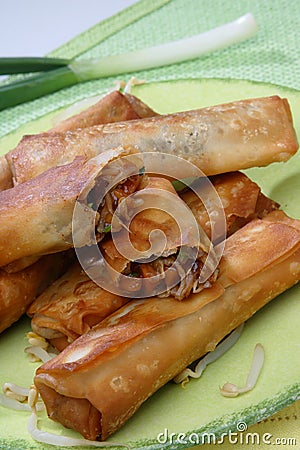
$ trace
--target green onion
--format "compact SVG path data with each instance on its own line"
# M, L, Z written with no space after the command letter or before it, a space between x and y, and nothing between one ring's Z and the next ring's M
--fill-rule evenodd
M101 231L102 233L106 233L111 232L111 224L108 224L108 225L104 227Z
M0 86L0 110L20 104L51 93L61 89L78 83L78 79L68 66L66 66L30 77Z
M0 60L0 75L37 72L46 71L55 69L59 67L66 66L71 63L71 60L58 58L31 57L2 57Z
M144 166L140 168L138 173L140 176L144 174L145 172L145 167Z
M125 53L120 55L114 55L105 57L101 59L86 61L73 61L70 66L81 82L82 81L130 72L148 69L177 63L189 60L194 59L204 54L221 49L248 38L257 32L257 26L255 21L253 15L249 13L232 22L225 24L201 34L149 48Z
M98 59L73 61L68 65L34 76L0 86L0 110L12 106L49 94L77 83L99 78L118 75L177 63L197 58L204 54L224 48L248 38L255 34L258 29L253 15L249 13L234 21L197 35L173 42L163 44L153 47L117 55L108 56ZM21 68L25 66L21 64Z
M176 191L176 192L180 192L184 190L186 188L192 185L197 178L193 177L190 177L179 180L173 180L172 183L173 186Z

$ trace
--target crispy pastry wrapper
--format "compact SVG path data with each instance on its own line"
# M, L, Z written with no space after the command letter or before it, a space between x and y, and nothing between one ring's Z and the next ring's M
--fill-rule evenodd
M12 173L9 165L4 155L3 155L1 156L0 157L0 191L13 187Z
M205 263L217 266L216 256L211 248L211 243L207 236L191 214L189 219L186 204L181 200L170 181L164 178L154 177L146 177L135 193L140 195L135 198L130 197L130 204L123 209L124 217L134 213L135 204L143 203L146 208L134 215L128 226L122 226L122 218L119 213L120 229L113 236L101 241L100 247L105 259L113 270L108 275L128 293L134 291L133 296L140 289L143 293L143 297L153 296L160 293L164 296L172 295L179 300L187 297L196 285L199 290L201 284L207 286L217 278L212 269L210 278L199 282L201 271ZM151 243L151 255L146 257L146 252L150 251L150 240L157 231L162 232L165 239L163 247L156 250L155 237ZM131 255L130 248L126 256L118 247L118 243L122 244L128 238L134 250L139 253ZM155 207L146 207L149 196ZM120 274L129 275L133 281L125 280ZM182 277L183 271L188 272L186 277ZM161 238L159 234L158 248L161 242Z
M78 263L75 263L66 274L54 283L36 299L27 311L28 315L32 317L31 324L33 331L49 339L54 346L59 347L60 350L82 334L86 333L89 329L129 301L129 299L111 293L104 290L88 278ZM184 221L185 227L181 235L176 222L164 209L148 209L137 214L132 220L129 228L131 241L135 248L144 252L149 246L149 235L151 231L159 228L166 237L165 253L168 260L171 254L177 254L177 248L182 245L196 247L202 246L208 252L207 246L209 247L210 243L206 236L202 236L204 242L200 243ZM145 177L140 184L138 192L154 188L157 196L157 207L161 204L159 195L161 191L170 193L180 200L170 181L164 178L150 177ZM126 271L131 262L120 254L114 244L113 240L109 237L101 246L109 262L115 270L122 272ZM145 276L152 276L156 273L150 264L141 264L143 271L148 270ZM155 286L153 282L148 296L154 295ZM127 229L121 228L120 232L125 231L127 234ZM151 196L155 195L152 190ZM181 212L176 208L177 213Z
M151 117L157 115L153 110L135 96L128 94L124 94L116 90L106 95L93 105L83 111L60 122L49 131L54 132L64 132L74 130L80 128L85 128L100 124L112 123L117 122L137 119L145 117Z
M72 260L72 254L64 252L58 254L45 256L41 258L33 264L17 272L8 273L0 268L0 333L18 320L26 311L28 307L38 295L39 295L68 268Z
M34 381L45 403L50 418L78 431L88 439L104 440L126 422L145 400L192 362L215 348L219 341L240 324L248 319L258 310L275 297L298 282L300 277L300 233L297 225L283 223L279 223L286 228L296 230L298 237L294 242L293 248L286 249L287 242L280 241L280 245L276 246L277 255L271 264L267 256L267 262L254 271L251 263L246 271L249 254L247 244L249 237L254 240L262 255L269 253L267 247L275 241L264 241L265 234L249 234L246 226L230 237L231 245L235 238L241 244L241 234L245 231L245 252L241 246L238 259L241 264L241 274L238 263L229 268L238 281L226 287L218 282L210 288L192 296L185 302L178 302L171 298L163 300L157 298L137 300L126 305L77 340L56 357L40 367L37 371ZM256 223L269 222L257 219ZM285 230L285 237L290 233Z
M294 253L299 244L300 221L295 219L290 218L282 211L278 210L271 213L262 220L256 219L247 224L227 239L219 267L219 280L225 288L234 283L238 283L260 271L279 263L282 259L285 260L290 255ZM241 258L241 251L243 254Z
M135 112L139 117L140 118L146 118L153 117L159 115L158 113L157 113L146 104L137 97L129 93L124 93L124 95L126 99L129 103Z
M192 190L182 193L181 197L193 213L200 227L205 232L201 234L202 249L208 253L210 243L207 239L207 235L211 238L211 228L216 221L218 230L214 234L214 243L221 241L227 236L232 234L248 222L257 217L262 217L279 207L276 203L262 194L260 188L245 175L239 171L211 177L212 183L224 208L226 227L220 225L220 218L216 217L218 213L218 205L215 205L215 195L207 183L202 183L202 178L196 181L200 184L194 187L195 191L199 190L200 196ZM167 238L167 245L166 252L167 257L166 264L170 263L170 258L181 245L197 245L188 233L188 227L184 227L183 243L181 244L179 231L167 213L150 209L136 215L133 219L129 227L131 243L140 250L145 250L148 244L148 237L153 229L161 229ZM100 246L106 260L115 270L124 273L130 271L138 274L140 283L143 284L143 279L152 277L162 268L163 258L151 264L137 263L133 264L119 252L112 238L101 241ZM198 292L200 285L195 285L198 274L194 271L182 279L178 287L168 290L163 296L171 295L180 300L187 297L195 288ZM152 187L167 189L175 194L171 184L168 180L153 177L149 179L148 185L140 187L146 190ZM150 289L147 296L155 295L155 284L151 285L146 281ZM134 282L126 285L132 289L138 289L138 279ZM217 278L212 275L208 283L203 283L207 287ZM207 207L211 209L211 215L208 214ZM200 199L205 198L205 206ZM122 228L121 233L127 233Z
M72 163L50 169L39 176L23 184L4 191L0 192L0 267L27 256L49 254L69 249L73 246L72 229L73 210L77 200L82 191L92 191L98 177L109 162L118 160L123 156L137 154L133 148L125 149L121 147L104 153L88 161L81 157L75 159ZM83 230L90 229L89 224L95 223L95 212L87 205L83 205L81 218L85 221L81 224ZM142 165L142 161L137 158L136 163ZM81 239L89 239L85 235Z
M155 151L176 155L186 159L197 166L207 175L212 175L239 170L255 166L264 166L276 161L284 161L290 158L299 148L288 101L277 96L261 98L243 100L196 110L143 119L96 126L64 133L44 133L33 136L25 136L16 148L9 152L6 156L16 183L21 183L43 172L51 167L68 163L79 155L91 158L104 151L122 145L131 145L143 152Z
M90 330L93 325L97 324L129 301L129 299L121 297L104 290L90 279L85 273L77 261L75 262L66 273L45 290L31 305L27 311L27 314L32 317L31 326L34 332L50 340L52 344L60 350L80 336Z
M70 117L58 123L48 131L49 133L64 132L90 127L96 125L137 119L145 117L152 117L158 114L136 97L130 94L123 94L118 91L113 91L102 98L95 104L77 114ZM0 191L13 187L13 175L8 161L4 155L0 157Z
M210 177L210 180L218 195L223 206L226 220L226 237L228 237L240 228L255 218L262 218L274 210L278 209L279 205L274 201L265 196L261 191L259 186L243 173L237 172L226 173ZM218 219L216 216L217 209L214 204L214 197L210 198L211 194L211 190L205 189L202 193L201 179L198 179L199 186L195 185L193 190L184 191L180 195L181 197L192 211L197 221L210 239L212 232L212 228L216 223ZM214 244L225 238L216 227L214 231ZM198 190L201 198L201 192L205 200L205 206L198 196Z

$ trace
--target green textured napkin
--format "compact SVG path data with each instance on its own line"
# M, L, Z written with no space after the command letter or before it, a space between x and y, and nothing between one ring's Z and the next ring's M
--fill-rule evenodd
M299 56L300 20L299 1L279 0L241 0L231 2L227 0L158 0L142 0L118 14L98 24L51 53L52 56L83 59L82 58L98 57L147 47L197 34L235 19L248 12L253 12L259 27L259 33L250 39L231 47L191 61L160 68L123 75L118 78L128 80L132 74L141 79L151 81L187 78L216 77L254 80L283 85L298 89L300 88L300 60ZM0 112L0 137L12 131L21 125L35 118L86 97L101 93L112 87L116 76L80 84L34 101Z

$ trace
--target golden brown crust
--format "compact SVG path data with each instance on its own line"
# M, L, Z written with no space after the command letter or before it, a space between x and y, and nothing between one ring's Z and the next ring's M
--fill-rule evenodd
M261 218L280 206L277 203L263 195L258 185L252 181L246 175L241 172L232 172L209 177L219 197L224 210L226 222L226 232L227 237L232 234L247 223L255 218ZM190 190L181 194L181 197L186 203L193 213L197 221L209 237L211 237L211 220L215 220L216 209L213 206L214 197L210 198L210 191L205 193L205 200L206 208L201 200L201 189L197 195L194 191ZM225 237L219 234L217 230L214 233L214 243ZM209 216L206 206L213 207L213 211L211 211L211 217Z
M17 183L24 182L51 167L69 162L79 155L84 155L90 158L108 149L123 145L131 145L143 152L162 152L181 156L197 166L207 175L211 175L258 166L264 166L276 161L286 161L298 150L298 144L294 128L286 108L287 102L277 96L263 98L244 100L197 110L112 124L101 125L66 133L48 133L23 138L17 147L6 155Z
M82 433L86 436L91 436L88 438L96 440L98 436L101 436L101 413L86 399L71 398L58 394L53 390L45 388L47 392L47 396L49 404L49 409L51 410L50 417L53 420L64 423L67 428L71 428Z
M225 257L222 262L222 272L232 275L229 283L226 279L223 288L218 282L211 288L192 296L185 302L177 302L173 298L161 299L153 298L131 302L103 321L84 336L79 338L59 355L39 368L36 373L35 382L45 402L49 416L53 415L51 398L64 396L74 400L78 397L78 410L82 411L84 423L85 408L81 409L80 401L85 398L99 413L101 422L87 432L83 427L79 429L75 418L76 429L88 439L96 439L101 428L101 439L105 439L122 425L139 407L146 399L193 361L209 351L213 350L219 341L240 324L250 318L254 313L271 300L300 280L300 234L297 226L293 227L284 222L284 217L278 222L273 220L255 220L253 227L246 226L229 238L230 242L225 249ZM259 249L261 254L259 267L249 263L249 257L255 248ZM279 238L279 227L287 242L292 237L293 244L285 248L282 241L274 246L274 238ZM72 420L61 413L55 417L65 425L73 427ZM273 225L280 226L273 230ZM239 255L235 253L239 247Z
M223 255L219 267L220 272L219 281L225 287L234 283L237 283L272 265L277 263L282 259L295 252L300 247L300 231L298 221L289 218L288 222L271 220L267 216L263 220L257 219L250 222L227 239ZM296 226L291 226L292 222Z
M27 312L30 317L32 317L31 324L33 330L46 338L51 339L66 336L69 343L88 331L92 326L96 324L128 302L129 300L116 295L104 290L87 277L80 265L76 261L67 272L40 295L31 305Z
M73 247L72 226L72 220L75 203L82 190L90 182L91 186L101 170L108 162L134 152L134 150L119 148L104 153L86 162L84 157L79 157L69 164L52 168L40 175L27 182L5 191L0 192L0 266L4 266L14 261L27 256L53 253ZM86 208L85 220L93 221L95 212L90 208Z
M65 271L70 263L70 256L63 254L44 256L32 265L18 272L8 273L0 269L0 332L7 328L21 317L37 295L38 295L51 283Z
M128 93L125 93L124 95L137 115L141 118L145 118L152 117L159 115L146 104L140 100L140 99L133 95Z
M76 199L91 173L84 164L84 158L79 158L71 164L51 169L40 176L6 191L0 192L0 225L2 232L0 238L0 265L5 265L26 256L50 253L64 250L72 246L71 232L72 216Z
M141 102L140 108L138 104L135 108L134 100L132 102L124 95L118 91L113 91L102 98L95 104L81 112L59 123L50 130L50 132L62 132L74 130L80 128L85 128L100 124L111 123L136 119L143 117L138 113L137 108L141 114L145 111L145 115L148 112L145 105Z
M0 156L0 191L11 188L13 186L12 173L9 165L5 157L6 156Z
M199 304L199 308L189 314L173 316L173 320L163 323L164 315L160 327L151 328L147 318L152 303L156 305L156 313L160 316L160 308L168 307L174 310L183 305L188 306L189 301L171 306L175 300L168 299L168 304L164 301L159 303L154 299L144 301L121 316L123 309L119 311L119 320L116 327L122 326L123 334L131 338L143 319L148 325L148 333L138 333L137 337L128 341L127 345L120 345L121 341L115 338L115 331L109 340L109 322L109 318L87 335L80 338L57 357L38 369L35 382L45 402L49 416L53 415L51 400L52 396L65 396L69 398L87 399L101 414L101 424L97 424L93 432L85 433L83 427L77 430L89 439L96 439L101 425L101 439L105 439L122 425L139 407L146 399L193 361L215 348L218 342L272 299L296 283L300 277L300 249L285 260L268 268L241 282L228 287L223 294L205 305ZM73 427L69 416L65 417L60 414L59 419L62 424ZM203 291L195 296L198 300L208 292ZM82 413L85 422L84 411L78 402L78 408ZM198 302L191 296L191 301ZM144 307L146 314L141 314ZM172 351L169 350L172 341Z

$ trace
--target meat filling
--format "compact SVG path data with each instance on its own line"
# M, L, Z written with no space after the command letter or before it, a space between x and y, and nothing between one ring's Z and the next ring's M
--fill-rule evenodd
M126 281L120 279L121 288L132 292L141 291L145 292L145 296L151 296L163 291L164 292L157 295L160 297L173 297L178 300L182 300L188 297L192 293L197 293L206 288L211 287L218 277L218 269L214 270L210 276L203 282L200 276L206 260L207 255L201 250L199 250L194 262L187 260L183 260L179 257L179 251L175 254L165 257L160 257L153 261L148 263L129 262L126 269L122 274L127 275ZM132 282L128 282L128 277L132 277ZM150 280L155 277L155 282Z

